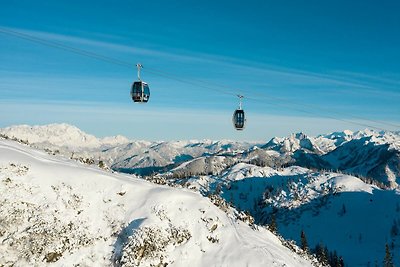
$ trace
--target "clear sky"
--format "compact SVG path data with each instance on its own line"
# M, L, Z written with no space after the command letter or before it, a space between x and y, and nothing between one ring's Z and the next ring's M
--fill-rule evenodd
M132 67L117 65L20 39L0 32L0 127L18 124L70 123L98 137L121 134L133 139L160 140L195 139L263 140L300 131L311 135L347 129L364 129L366 125L389 130L400 130L400 1L332 1L129 1L43 1L12 0L0 2L0 28L28 34L44 40L59 43L123 61L132 63ZM152 96L147 104L134 104L129 95L130 85L136 78L136 62L143 63L142 79L149 83ZM238 104L235 94L245 94L243 107L247 117L247 127L242 133L233 129L231 117ZM154 70L168 73L168 77L156 74Z

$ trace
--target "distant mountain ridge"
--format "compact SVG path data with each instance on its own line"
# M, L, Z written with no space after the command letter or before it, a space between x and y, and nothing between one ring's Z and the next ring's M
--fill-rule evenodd
M76 127L68 124L51 124L42 126L32 126L24 125L7 127L0 130L0 134L10 137L26 140L35 147L56 150L67 156L74 152L74 156L91 157L96 160L100 159L113 169L117 171L145 175L173 170L181 164L190 161L203 161L202 157L212 157L217 156L226 157L225 162L230 162L228 165L240 162L245 162L263 166L277 167L292 166L299 166L321 170L337 170L375 180L392 188L398 187L400 183L400 132L379 132L367 129L362 131L354 132L347 130L311 137L303 133L292 134L286 138L275 137L264 144L259 144L252 142L220 141L204 140L151 142L147 141L132 141L123 136L109 137L99 139L92 135L85 133ZM210 166L199 169L200 165L191 163L181 168L180 172L184 171L192 174L217 171ZM213 160L207 160L201 164L212 164Z
M8 137L26 141L35 147L43 149L57 150L60 153L69 156L73 153L75 157L90 157L94 159L100 159L104 161L114 170L130 173L146 174L174 167L178 164L197 157L214 154L222 152L227 153L232 153L246 149L254 145L254 143L227 141L198 140L182 141L160 141L156 142L144 141L132 141L123 136L109 137L99 139L91 135L85 133L76 127L68 124L52 124L41 126L29 126L27 125L15 126L0 129L0 134Z
M11 138L16 138L27 141L32 144L39 145L45 145L57 147L63 147L71 149L90 148L96 148L104 146L114 146L130 142L127 138L120 135L111 137L107 137L100 139L92 135L86 133L74 126L64 123L60 124L53 124L37 126L21 125L8 127L0 129L0 133Z
M398 187L400 180L400 135L395 132L376 132L368 130L360 131L354 133L348 130L315 137L309 137L302 133L293 135L286 138L274 138L261 148L276 151L281 155L285 155L291 157L289 164L318 169L337 170L373 179L386 185L392 188Z

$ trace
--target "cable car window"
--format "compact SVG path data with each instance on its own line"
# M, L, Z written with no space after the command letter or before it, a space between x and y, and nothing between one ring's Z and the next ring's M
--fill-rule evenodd
M150 91L148 85L146 84L143 85L144 89L144 94L146 95L150 95Z

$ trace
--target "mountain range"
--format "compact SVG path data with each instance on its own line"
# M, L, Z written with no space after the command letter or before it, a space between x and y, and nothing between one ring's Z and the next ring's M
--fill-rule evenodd
M389 246L396 264L400 265L400 241L398 227L400 227L400 133L368 130L353 132L348 130L311 137L303 133L292 134L287 137L277 137L265 142L246 142L199 140L183 141L133 141L121 136L100 139L88 134L73 126L66 124L53 124L42 126L13 126L0 129L1 136L6 139L11 139L28 144L33 148L43 150L55 157L97 165L108 171L128 174L149 181L191 190L205 197L217 196L235 211L251 215L259 227L276 223L278 233L286 239L294 240L297 244L301 244L300 232L306 233L311 252L315 252L319 246L325 246L330 253L342 256L348 266L380 266L385 255L385 245Z

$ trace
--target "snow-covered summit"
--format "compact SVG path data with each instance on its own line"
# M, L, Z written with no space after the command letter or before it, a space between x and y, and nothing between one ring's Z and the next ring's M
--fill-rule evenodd
M122 136L107 137L102 139L97 138L94 136L84 132L75 126L64 123L59 124L40 125L34 126L24 125L12 126L0 129L0 133L11 138L15 138L26 141L32 144L40 145L44 146L45 145L74 149L87 148L95 148L103 146L113 146L129 142L129 140Z
M267 144L262 147L265 149L269 149L277 151L281 153L291 154L299 150L320 154L325 154L330 152L350 141L368 137L373 142L377 144L389 144L391 148L400 150L400 136L397 132L381 131L376 131L367 129L354 132L347 130L326 134L322 134L315 137L310 137L303 133L292 134L287 137L273 137Z
M262 147L265 149L269 149L277 151L283 154L292 154L299 150L319 154L324 154L335 149L337 145L343 144L342 136L346 136L346 134L337 132L338 133L334 133L326 135L322 135L315 137L308 136L303 133L298 133L292 134L287 137L276 137L271 139L267 144ZM349 140L348 138L343 141Z

